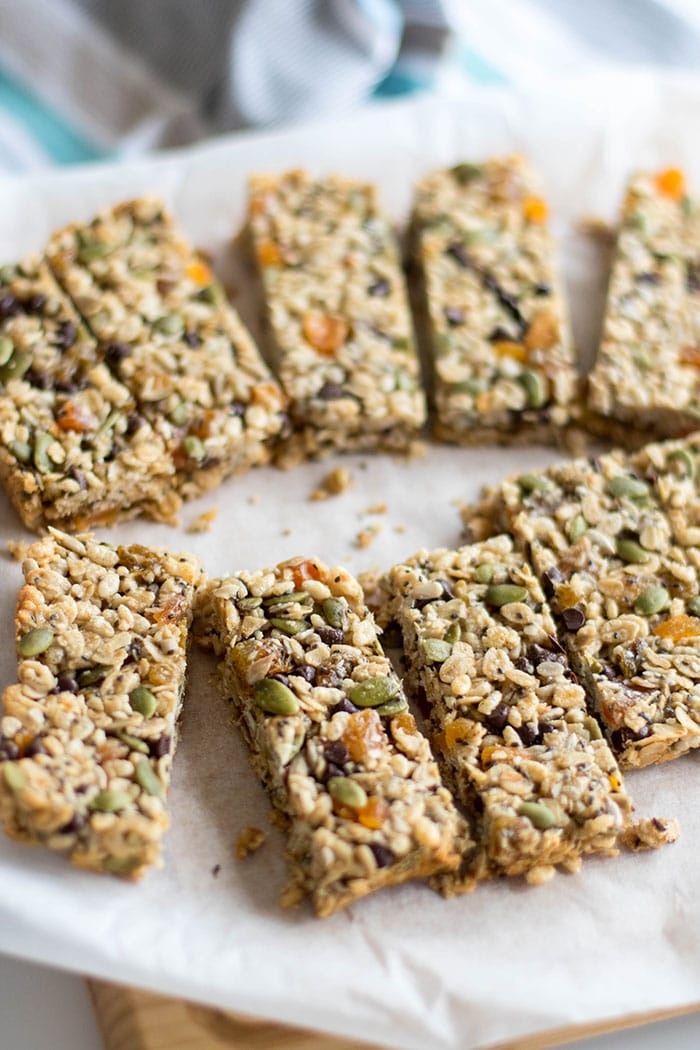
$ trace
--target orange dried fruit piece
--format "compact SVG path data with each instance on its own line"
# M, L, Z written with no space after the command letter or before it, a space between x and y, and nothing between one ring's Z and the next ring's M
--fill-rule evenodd
M283 263L283 258L281 250L278 244L273 241L265 241L257 246L256 253L259 264L263 267L272 267L279 266Z
M652 633L658 637L669 639L676 643L700 637L700 618L685 614L681 614L662 621L654 628Z
M294 584L296 590L301 590L303 582L307 580L320 580L321 574L316 563L311 560L303 559L292 565L292 575Z
M344 318L335 315L325 314L319 311L309 311L304 317L302 326L304 338L316 351L330 356L336 353L346 341L349 331L348 325Z
M392 718L391 723L392 730L397 729L408 734L415 734L417 730L415 719L410 712L405 711Z
M83 433L87 431L96 429L97 425L97 421L94 416L87 412L74 402L69 400L64 403L57 411L56 420L58 427L64 431L71 431L79 433Z
M210 269L202 259L195 258L185 267L185 274L196 284L201 287L212 283L213 277Z
M663 196L675 201L680 201L685 195L685 177L681 170L674 168L670 168L658 173L655 177L655 184L657 192Z
M357 820L364 826L370 829L376 830L381 828L389 813L389 806L385 799L375 796L368 798L367 805L357 811Z
M492 763L497 752L503 751L503 745L491 745L482 749L480 756L482 765L487 765Z
M467 719L458 717L446 725L444 731L445 745L447 749L453 749L458 743L466 742L469 738L473 728L471 723Z
M700 369L700 347L696 346L689 346L684 348L681 350L680 359L681 363L688 364Z
M374 709L366 708L350 715L347 726L342 736L342 741L345 745L351 758L355 762L365 764L373 749L384 747L385 741L385 736L380 717Z
M528 351L536 349L546 350L554 346L558 339L559 333L559 326L556 318L550 311L546 310L535 315L529 326L524 338L524 344Z
M527 361L527 351L524 345L508 340L498 340L493 343L493 349L498 357L509 357L523 363Z
M527 196L523 202L523 214L527 222L542 224L546 222L548 217L548 207L546 203L542 198L534 196Z
M478 394L475 400L475 405L478 412L485 413L489 411L491 404L491 395L489 391L483 391Z

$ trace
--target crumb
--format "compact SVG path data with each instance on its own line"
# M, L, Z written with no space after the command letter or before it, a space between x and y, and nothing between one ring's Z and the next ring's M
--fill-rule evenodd
M627 829L622 835L620 841L628 850L638 851L658 848L676 841L680 833L680 825L678 819L672 819L655 817L638 820Z
M281 531L281 535L284 536L291 536L292 534L292 529L290 528L286 528L282 530Z
M22 541L7 540L6 549L13 559L20 561L24 559L29 546L28 542Z
M358 468L363 471L367 470L368 465L366 461L363 461L358 464Z
M205 263L209 266L211 266L213 261L213 257L211 252L203 248L198 246L195 250L197 256Z
M305 897L302 887L295 883L290 883L283 892L279 899L280 906L285 909L297 907Z
M249 496L247 501L249 505L253 505L257 504L259 500L259 496L256 494L252 494L254 495Z
M211 527L219 512L217 508L213 508L208 511L203 512L188 525L185 531L189 534L195 534L210 532Z
M287 830L289 826L289 818L288 818L276 808L271 808L269 815L269 822L275 827L283 831Z
M311 501L319 501L324 500L333 495L338 495L346 491L352 483L352 477L349 470L344 467L339 467L331 471L323 477L318 488L312 491L310 498Z
M373 525L366 529L361 530L357 535L355 539L355 546L362 549L366 548L370 545L374 538L381 529L381 526Z
M428 450L428 444L425 440L416 439L410 443L405 458L410 461L426 457Z
M219 875L221 868L221 864L217 864L211 869L211 873L214 878L215 878Z
M374 504L367 508L366 513L369 514L378 515L387 513L388 507L386 503L380 502L381 503Z
M616 237L616 229L599 217L592 215L587 215L580 218L576 223L576 231L607 246L612 246Z
M394 526L394 532L398 534L404 534L406 531L406 526L402 524L401 524Z
M237 859L242 860L246 858L249 854L259 849L265 841L266 836L265 832L260 829L253 827L248 827L241 830L236 843L235 851Z

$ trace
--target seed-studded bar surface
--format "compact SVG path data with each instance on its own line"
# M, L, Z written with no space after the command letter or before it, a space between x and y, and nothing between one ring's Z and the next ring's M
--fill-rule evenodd
M34 257L14 266L0 268L0 476L21 518L33 530L51 523L68 527L143 513L162 520L172 520L180 500L172 492L173 465L161 438L137 411L133 396L98 358L96 344L44 262Z
M51 529L51 535L30 547L23 564L25 583L19 595L15 627L18 656L18 683L5 689L0 727L0 815L6 832L17 841L66 851L74 865L136 878L159 859L163 834L169 822L166 801L185 679L186 648L194 590L201 573L194 558L139 546L117 547L98 542L88 534L70 536Z
M223 656L221 671L224 694L232 699L237 720L249 746L253 765L275 805L288 821L291 880L287 903L309 894L319 916L325 916L380 887L456 867L459 861L454 839L465 830L440 779L428 745L409 712L401 686L380 646L376 624L365 606L359 584L343 569L329 569L320 560L296 558L272 568L208 582L198 597L197 628L200 641Z
M146 198L121 204L98 215L91 223L71 225L51 236L46 256L58 280L71 297L98 343L101 357L136 400L139 415L146 419L165 445L175 468L179 492L188 499L218 484L226 476L270 460L270 448L284 426L284 398L238 316L202 258L188 244L158 198Z
M641 766L668 760L700 745L700 551L692 541L698 538L697 526L688 524L687 506L697 516L698 498L690 493L690 471L695 472L696 441L654 446L631 457L615 452L595 460L579 460L504 482L491 498L481 520L511 531L518 545L531 556L533 565L551 599L563 644L623 767Z
M594 415L588 420L598 431L627 445L639 444L645 437L682 435L696 428L700 417L700 356L697 301L697 217L693 216L697 206L686 197L683 175L674 169L655 174L641 173L634 176L628 186L621 217L615 257L611 273L602 338L594 370L590 375L588 405Z
M277 176L254 176L250 181L249 228L264 294L266 313L276 368L290 401L302 452L314 455L333 449L406 449L425 419L425 404L395 232L380 210L374 185L333 177L315 180L298 170Z
M501 875L526 875L528 881L539 882L552 875L556 864L575 871L584 853L614 853L618 837L628 822L630 807L616 763L595 719L587 714L584 692L572 674L539 583L522 555L514 551L511 537L501 536L456 550L423 551L389 571L380 584L387 595L389 613L402 629L411 689L424 703L432 739L444 780L469 816L478 849L459 874L444 877L457 886L465 873L483 878Z
M506 157L475 164L464 164L428 175L417 185L412 224L413 249L423 296L429 338L437 434L441 439L467 444L495 441L559 439L574 410L577 387L574 352L547 224L547 211L538 179L521 157Z

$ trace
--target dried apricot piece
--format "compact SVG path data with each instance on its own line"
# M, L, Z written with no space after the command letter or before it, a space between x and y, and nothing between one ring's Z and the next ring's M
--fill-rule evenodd
M539 349L544 350L550 349L557 341L559 332L559 327L555 316L549 311L542 311L535 316L529 326L524 338L524 344L527 350Z
M447 749L451 749L461 742L468 740L473 728L471 723L467 719L458 717L446 725L444 731L445 745Z
M667 638L676 643L695 638L700 636L700 618L685 614L681 614L662 621L653 630L653 634L662 638Z
M296 563L292 568L292 573L294 585L296 590L300 590L304 581L309 579L316 580L320 579L321 574L316 564L310 560L305 559Z
M185 270L186 276L190 278L194 283L201 287L211 284L213 280L211 271L205 262L200 259L194 259L186 266Z
M405 711L392 718L391 723L392 730L397 729L408 734L415 734L417 730L415 719L410 712Z
M351 714L341 740L345 745L351 758L355 762L365 764L371 755L373 749L383 747L385 743L385 737L380 718L375 710L368 708Z
M689 364L697 368L700 368L700 347L696 346L689 346L683 348L680 355L680 361L685 364Z
M542 198L534 196L527 196L523 202L523 214L527 222L542 224L546 222L548 217L548 208L546 203Z
M317 351L330 356L336 353L345 342L348 335L348 325L344 318L335 315L325 314L319 311L309 311L303 318L303 335L307 342Z
M685 178L683 172L678 169L673 168L669 168L657 174L655 178L655 185L658 193L675 201L679 201L685 196Z
M83 409L73 401L69 400L64 403L57 411L56 419L58 427L64 431L71 431L79 433L83 433L90 430L94 430L97 426L97 420L89 413Z
M377 829L381 828L389 813L389 806L385 799L375 796L368 798L367 805L357 811L357 820L364 826L371 829Z
M279 266L283 263L283 258L281 250L278 244L273 241L266 241L258 245L256 251L258 261L261 267L272 267Z
M502 357L509 357L521 362L527 362L527 351L524 345L508 340L497 340L492 345L497 356Z

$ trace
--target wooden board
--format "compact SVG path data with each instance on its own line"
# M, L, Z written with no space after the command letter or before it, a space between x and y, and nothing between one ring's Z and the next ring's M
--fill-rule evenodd
M88 987L106 1050L383 1050L378 1046L245 1017L140 990L89 980ZM545 1050L563 1043L610 1033L628 1028L681 1016L700 1010L700 1002L680 1009L631 1015L613 1022L597 1022L561 1028L494 1046L490 1050Z

